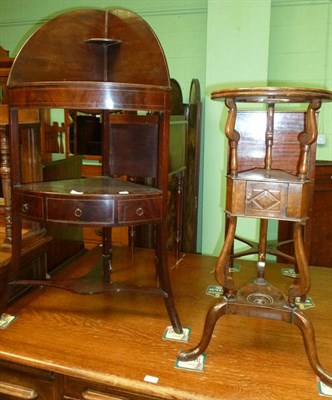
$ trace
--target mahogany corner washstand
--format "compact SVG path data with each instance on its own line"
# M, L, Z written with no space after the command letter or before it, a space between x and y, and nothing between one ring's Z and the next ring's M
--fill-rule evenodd
M320 365L317 354L314 330L310 321L303 311L298 307L297 302L304 303L310 288L310 277L304 244L302 228L308 218L308 212L310 205L310 180L308 176L311 145L315 143L317 136L317 123L316 114L324 101L332 101L332 92L318 89L283 87L255 87L219 90L212 93L211 99L224 101L228 109L228 115L225 131L229 144L229 172L227 176L226 208L227 230L225 241L216 265L215 272L216 281L223 287L223 297L209 309L200 343L193 349L181 351L178 356L179 360L187 361L195 359L205 351L211 339L216 321L223 315L240 315L278 320L294 324L301 330L308 359L316 375L325 383L332 385L332 377ZM295 268L297 275L289 287L287 297L267 280L265 276L268 220L289 221L293 223L293 234L295 254ZM237 103L266 103L267 109L265 145L265 151L255 168L239 172L237 151L238 145L241 141L241 133L235 129L237 114ZM233 274L229 266L235 235L238 217L260 219L260 231L257 267L257 277L238 290L235 289ZM293 174L288 171L286 159L274 161L274 120L276 105L281 104L298 103L307 105L305 127L298 135L299 156L296 161L295 166L297 173ZM249 158L251 156L250 149L246 149ZM287 142L282 144L287 148Z
M171 87L167 63L159 41L147 23L129 10L81 10L65 13L49 21L33 34L24 45L15 60L8 81L8 88L10 112L10 136L12 167L12 218L13 224L12 261L7 288L1 299L0 312L4 310L12 284L55 286L81 293L138 291L160 296L164 299L170 320L175 331L181 334L182 328L176 310L169 278L166 247L167 231L166 221L167 213L168 159L170 104ZM99 177L25 184L21 179L20 142L18 130L18 110L24 108L55 108L75 110L88 110L100 115L102 122L102 150L103 176ZM53 223L103 227L103 243L102 272L92 273L78 280L15 280L20 262L22 221L26 218L45 224ZM115 226L146 224L156 224L156 267L158 282L155 287L143 287L131 284L113 282L111 278L111 229ZM152 178L154 185L147 186L118 179L122 175Z

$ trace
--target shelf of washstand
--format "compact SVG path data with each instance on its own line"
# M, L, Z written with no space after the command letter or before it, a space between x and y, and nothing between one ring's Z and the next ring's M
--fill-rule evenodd
M90 44L94 44L108 46L115 46L120 45L122 41L118 39L110 38L91 38L86 40L85 39L85 43Z

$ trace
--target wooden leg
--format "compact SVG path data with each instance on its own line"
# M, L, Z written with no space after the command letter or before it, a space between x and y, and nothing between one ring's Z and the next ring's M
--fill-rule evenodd
M260 222L260 233L259 246L258 261L260 262L264 262L265 264L266 259L267 239L268 220L266 219L261 219Z
M228 227L226 236L225 241L218 259L216 264L215 273L216 279L220 285L224 286L225 295L232 296L234 292L234 283L232 273L229 272L229 259L232 249L236 229L237 217L229 216Z
M320 363L318 358L316 345L315 334L313 326L311 322L306 315L299 310L296 310L293 315L294 315L293 323L300 329L303 337L306 353L310 364L312 368L316 375L320 378L322 382L332 387L332 375L329 375L322 367Z
M228 303L226 299L222 299L222 300L218 302L210 308L206 317L205 323L201 340L196 347L189 350L184 350L179 353L177 358L181 361L190 361L195 359L201 355L205 351L209 344L214 330L215 325L218 319L222 316L227 314L228 308Z
M266 260L267 244L267 238L268 220L266 219L261 219L260 222L260 236L259 240L257 270L258 271L257 278L258 276L257 282L260 282L260 284L264 284L266 283L265 274Z
M129 245L131 252L132 256L134 253L135 247L135 243L136 231L134 226L132 224L129 228Z
M102 233L103 231L103 242L102 259L103 277L103 281L107 283L110 282L111 279L112 261L111 257L112 253L112 228L103 228Z
M173 328L176 333L182 333L182 326L176 310L169 276L167 256L167 227L165 223L163 224L157 224L156 229L156 265L157 273L160 283L161 289L165 292L164 300L167 311Z
M307 259L304 244L302 230L302 224L299 222L294 222L294 245L296 261L298 268L299 277L296 284L290 286L288 294L288 300L290 305L295 306L295 297L300 297L304 301L307 293L310 289L311 282L310 281L310 277Z
M177 261L180 257L180 253L182 245L182 226L183 204L183 195L184 179L182 175L176 177L176 183L175 206L176 211L175 232L175 255Z

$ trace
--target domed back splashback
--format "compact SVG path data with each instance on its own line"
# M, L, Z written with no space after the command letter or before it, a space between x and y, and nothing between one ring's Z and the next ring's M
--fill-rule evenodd
M31 36L22 48L14 63L9 81L10 85L24 82L47 81L104 81L134 83L154 85L169 85L167 78L168 73L165 58L158 40L148 24L139 16L129 11L123 10L79 10L60 15L46 23Z
M155 86L157 92L161 90L170 90L170 82L167 64L163 50L156 36L150 26L138 15L128 10L114 9L106 11L89 9L72 11L58 16L46 23L33 34L25 43L15 59L8 81L8 87L10 91L10 101L13 106L21 106L25 105L34 107L53 106L70 107L74 104L68 92L66 95L62 89L81 92L83 88L91 92L90 101L84 99L81 105L76 93L72 93L78 106L109 108L116 107L116 102L107 100L107 91L116 87L121 91L124 84L127 88L133 85L134 91L136 85L148 87ZM45 88L54 88L50 94ZM100 101L101 96L104 100Z

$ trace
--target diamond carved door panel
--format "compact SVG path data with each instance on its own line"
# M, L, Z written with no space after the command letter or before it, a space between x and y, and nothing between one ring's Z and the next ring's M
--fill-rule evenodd
M288 192L288 184L284 183L271 183L267 184L266 182L252 182L248 181L246 187L245 215L250 216L255 216L271 218L277 218L284 217L287 204Z

